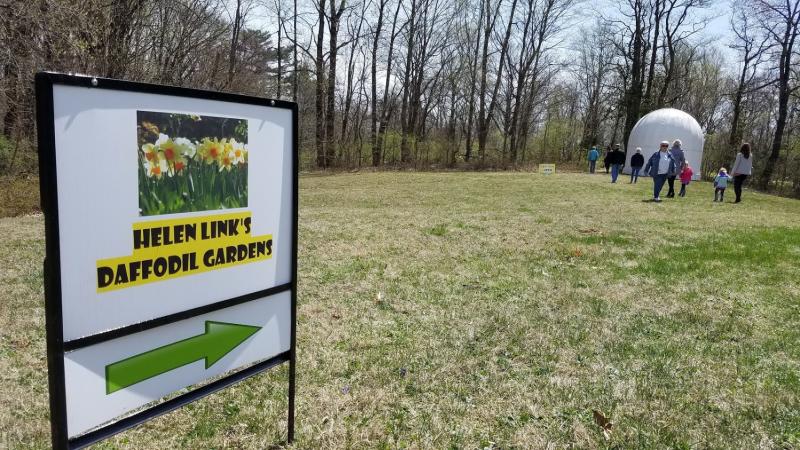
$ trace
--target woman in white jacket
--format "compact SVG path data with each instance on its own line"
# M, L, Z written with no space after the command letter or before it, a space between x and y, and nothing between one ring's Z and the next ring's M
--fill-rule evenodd
M750 143L744 143L741 147L740 152L737 154L735 162L731 171L734 181L735 203L741 202L741 198L742 188L745 181L752 173L752 166L753 160Z

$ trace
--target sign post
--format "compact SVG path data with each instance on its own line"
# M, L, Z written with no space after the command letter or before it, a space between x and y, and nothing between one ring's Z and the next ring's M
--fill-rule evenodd
M231 94L54 73L39 73L36 77L37 117L42 206L45 213L46 255L44 266L47 342L52 440L54 449L82 448L285 362L289 363L288 442L294 439L298 192L297 107L294 103ZM165 400L170 395L187 387L188 391Z

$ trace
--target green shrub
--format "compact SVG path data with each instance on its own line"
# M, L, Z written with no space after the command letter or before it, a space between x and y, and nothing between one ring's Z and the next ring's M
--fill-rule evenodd
M16 141L0 134L0 175L29 174L38 174L38 155L32 140L27 139L23 139Z
M8 173L13 153L13 149L11 143L4 135L0 134L0 175Z

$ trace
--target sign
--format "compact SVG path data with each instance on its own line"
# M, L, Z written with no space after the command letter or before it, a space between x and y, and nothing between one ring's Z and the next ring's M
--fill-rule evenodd
M553 174L557 171L556 170L555 164L540 164L538 165L539 173L546 174Z
M79 76L41 73L36 76L37 112L41 189L46 238L45 287L52 437L54 448L80 448L155 417L284 362L289 362L289 442L293 439L294 405L297 215L297 106L292 103L245 96ZM185 388L191 389L166 401L166 397Z

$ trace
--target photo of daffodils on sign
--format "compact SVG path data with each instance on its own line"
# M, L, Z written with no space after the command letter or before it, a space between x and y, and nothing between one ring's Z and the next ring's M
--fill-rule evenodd
M137 111L139 215L148 216L246 207L248 203L248 152L247 145L248 125L246 120L188 114ZM97 260L97 291L101 292L267 259L272 256L272 235L251 236L252 218L251 213L233 213L135 223L132 228L133 255Z
M248 194L247 139L248 129L247 120L195 115L137 111L137 129L139 149L139 197L140 215L147 216L174 213L243 207L247 206Z

